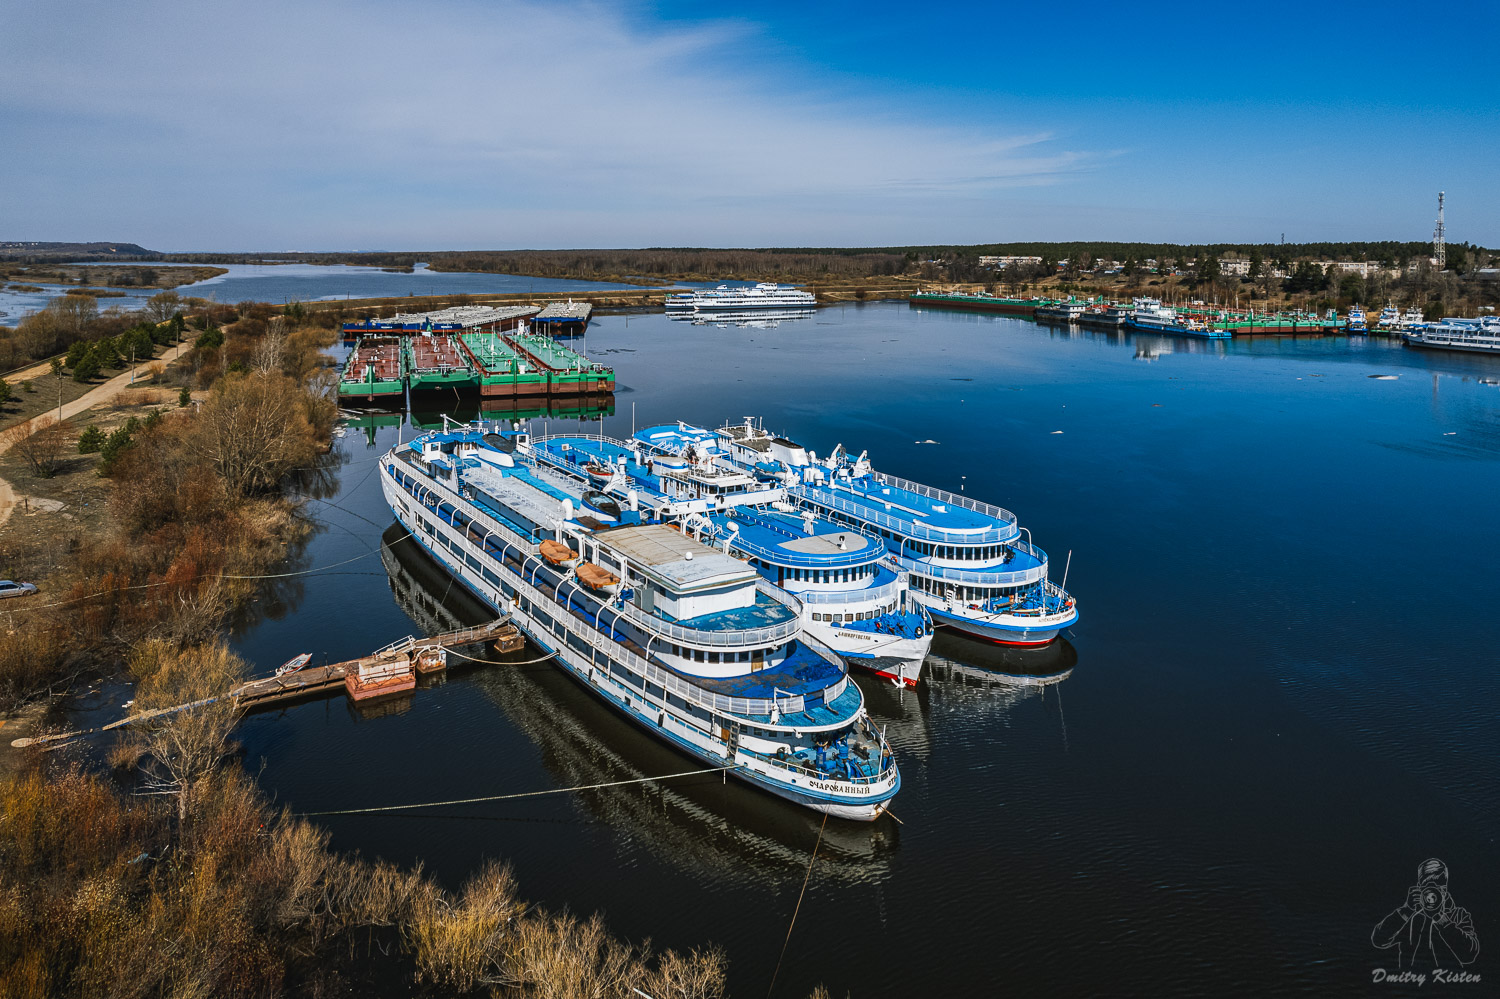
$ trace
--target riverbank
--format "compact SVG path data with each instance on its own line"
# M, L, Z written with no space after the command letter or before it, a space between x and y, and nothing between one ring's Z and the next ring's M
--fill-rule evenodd
M323 327L290 327L268 307L254 307L218 327L204 318L196 341L154 374L154 384L132 388L120 375L64 407L63 419L32 422L68 445L52 454L48 475L27 483L35 502L0 527L0 551L16 551L43 584L41 593L6 606L0 637L0 693L14 708L0 719L0 900L0 994L19 997L89 996L98 994L309 995L387 993L400 980L417 996L509 992L561 996L619 994L625 982L650 994L709 999L723 995L725 958L717 949L657 953L611 936L601 918L550 912L523 902L508 867L492 860L455 891L445 890L421 870L334 852L321 829L274 806L240 767L233 738L240 720L233 702L216 697L246 680L251 667L221 644L225 619L306 571L297 553L313 531L299 504L327 487L338 459L329 459L334 411L324 350L334 335ZM23 750L13 743L52 728L69 694L103 688L151 718L110 742L79 740ZM20 479L28 463L0 456L0 472ZM153 716L150 709L181 704L192 708ZM103 438L103 449L75 444Z
M336 317L338 321L387 318L397 313L428 312L458 306L540 305L570 301L591 303L598 314L663 309L670 289L651 288L625 290L443 295L346 299L302 303L301 307L311 314ZM866 281L816 283L805 286L817 296L819 305L858 301L903 300L921 287L916 280L882 279Z

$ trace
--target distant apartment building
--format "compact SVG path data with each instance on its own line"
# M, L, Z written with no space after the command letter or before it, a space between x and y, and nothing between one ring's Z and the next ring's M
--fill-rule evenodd
M1400 272L1396 269L1387 267L1379 262L1361 261L1339 261L1324 260L1312 262L1327 274L1332 267L1336 273L1355 274L1363 278L1368 278L1382 273L1394 276Z
M1219 264L1221 276L1247 277L1251 268L1249 258L1231 257L1220 258Z
M1036 256L1018 256L980 255L978 259L979 266L1003 270L1014 265L1039 265L1042 257Z

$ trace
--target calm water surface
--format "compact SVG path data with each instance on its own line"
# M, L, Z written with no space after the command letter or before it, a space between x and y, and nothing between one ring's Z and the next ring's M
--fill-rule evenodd
M883 470L977 496L1015 510L1069 581L1083 615L1062 644L1041 653L1010 654L939 636L932 675L913 693L863 681L872 714L887 727L904 771L893 822L828 825L776 991L799 997L821 980L838 996L977 993L1196 995L1229 992L1363 995L1394 956L1371 947L1371 928L1402 901L1422 859L1441 857L1482 938L1500 922L1500 753L1495 566L1500 547L1500 362L1421 353L1378 339L1192 341L1051 330L1025 321L875 305L839 307L772 329L692 327L654 316L605 316L589 330L587 350L615 367L620 388L605 433L679 418L710 426L751 413L823 454L839 441ZM714 778L396 814L323 817L337 846L425 867L455 887L488 856L513 861L527 898L582 913L603 911L614 932L680 949L713 941L728 949L734 994L760 996L768 986L818 833L817 821L777 800ZM285 805L308 812L572 787L697 768L614 717L546 664L463 672L386 710L363 716L336 699L251 717L243 728L248 764ZM376 456L410 428L370 427L342 437L338 494L311 504L324 527L300 565L331 568L266 599L261 622L235 636L238 649L265 671L303 649L341 660L411 633L484 616L393 529L374 474ZM1064 675L1054 684L1025 683L1002 674Z
M281 264L275 265L239 264L221 265L228 273L173 289L180 294L231 304L247 301L281 303L348 298L581 291L617 289L634 286L586 281L471 272L437 272L420 263L410 273L386 272L379 268L338 265ZM64 286L43 285L41 292L17 292L0 282L0 324L12 325L28 312L37 311L66 290ZM126 289L126 297L98 299L99 308L139 309L156 290ZM148 263L139 265L157 269L173 265Z

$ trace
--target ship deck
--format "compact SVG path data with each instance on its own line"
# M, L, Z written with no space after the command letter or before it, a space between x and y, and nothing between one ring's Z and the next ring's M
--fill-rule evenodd
M345 368L343 382L364 382L368 380L379 382L401 382L404 376L400 341L394 338L363 338L351 353ZM374 379L367 379L367 373L373 364Z
M1012 526L987 514L883 482L871 475L857 478L839 479L835 489L825 486L814 489L857 504L872 514L908 520L936 530L958 534L989 531Z
M806 533L803 519L793 514L772 510L755 510L740 508L731 513L710 515L710 520L723 532L731 522L738 527L733 544L737 548L777 565L822 569L862 565L878 559L886 552L883 543L847 526L842 526L820 518L812 521L813 534Z
M417 374L459 372L469 373L472 369L452 336L445 335L415 336L410 341L413 372Z
M674 673L686 681L705 690L728 696L769 699L778 694L811 695L833 686L845 675L844 666L828 661L809 647L798 642L787 659L773 667L731 677L704 677L672 669Z

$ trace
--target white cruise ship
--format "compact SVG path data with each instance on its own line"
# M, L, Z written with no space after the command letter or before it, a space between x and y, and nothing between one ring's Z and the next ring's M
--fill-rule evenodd
M790 309L808 309L816 306L816 297L811 293L794 287L762 282L750 287L732 287L721 285L714 289L700 289L690 292L666 296L665 306L668 312L692 312L721 311L736 312L765 309L783 310Z
M622 502L536 465L530 439L467 426L427 433L384 454L379 464L384 495L397 520L430 555L474 595L515 623L571 677L639 727L707 765L792 802L839 818L872 821L883 813L901 785L889 744L868 718L862 694L836 653L804 633L802 601L765 581L751 566L660 523L649 523L630 495Z
M1403 335L1404 342L1410 346L1483 353L1500 354L1500 317L1488 316L1477 318L1445 318L1438 322L1407 330Z

